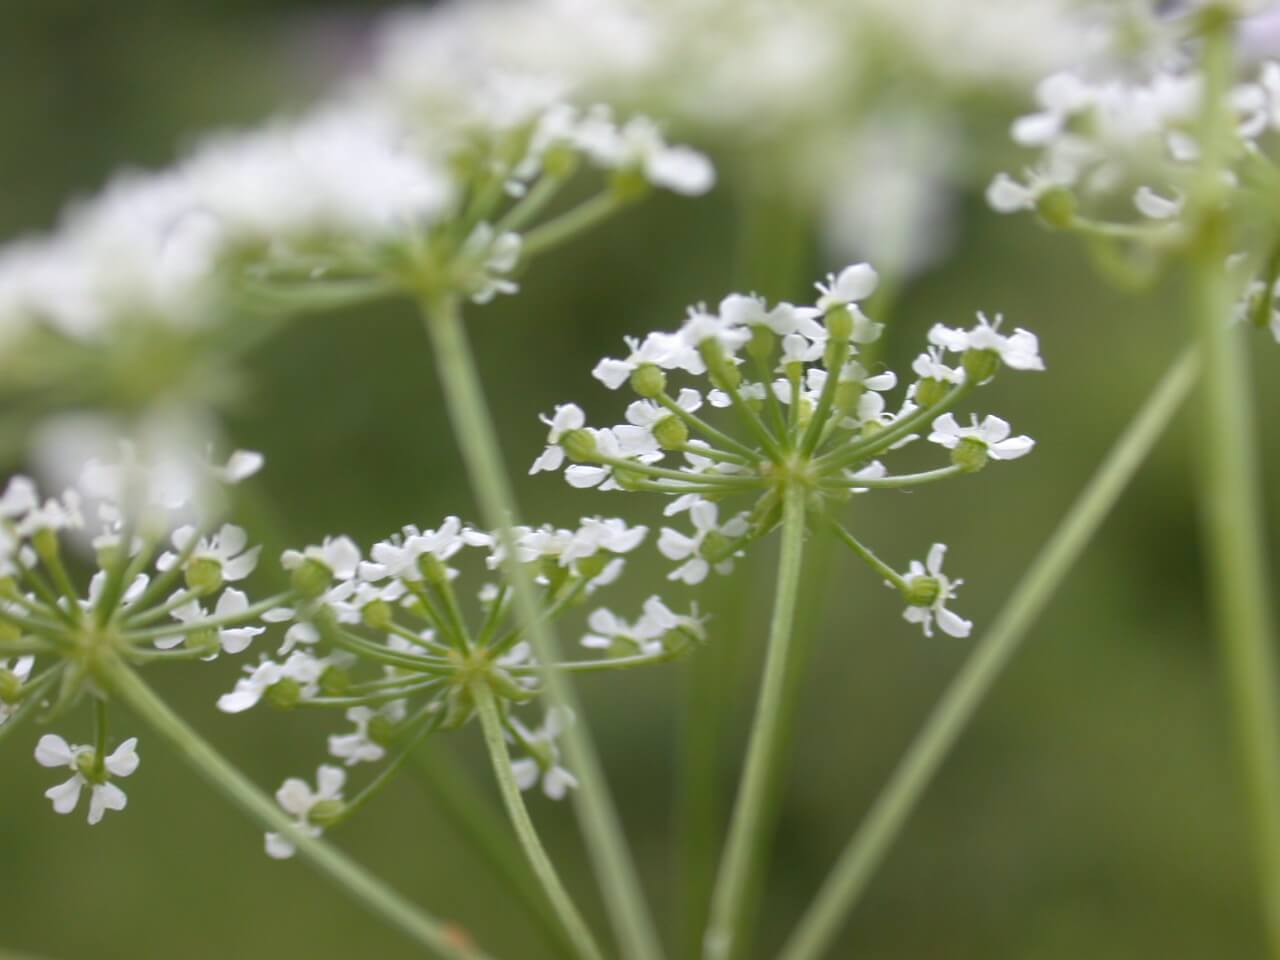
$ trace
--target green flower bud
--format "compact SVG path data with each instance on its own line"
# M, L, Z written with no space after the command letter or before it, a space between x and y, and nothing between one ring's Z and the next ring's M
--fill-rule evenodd
M328 666L322 674L319 680L320 689L323 694L336 697L345 695L351 686L351 679L349 674L345 669L335 666Z
M776 342L776 338L772 331L766 326L754 326L751 332L751 337L746 346L747 353L755 359L766 365L774 350Z
M392 625L394 612L392 606L384 600L374 600L364 606L361 610L361 616L364 623L371 628L377 630L386 630Z
M395 723L382 714L375 714L370 720L367 727L367 734L370 741L384 747L390 747L395 743L398 731Z
M440 587L448 584L450 578L447 566L437 557L430 553L424 553L417 558L417 566L424 579L433 586Z
M852 415L856 412L860 400L865 391L865 386L862 382L855 380L839 381L836 387L833 399L834 407L845 415Z
M925 576L916 576L899 590L905 602L911 606L928 607L933 605L939 598L941 591L941 584L936 578Z
M576 568L579 575L589 580L599 576L612 559L607 553L597 553L590 556L582 558L576 561Z
M195 557L187 563L184 573L187 586L190 590L201 596L205 596L217 591L223 585L223 575L221 562L210 557Z
M344 818L346 811L346 805L343 801L335 799L320 800L311 807L307 814L307 818L310 823L323 828L337 825Z
M290 678L285 678L267 688L263 698L273 707L284 710L291 709L297 705L301 700L302 693L300 685L294 680Z
M681 449L687 442L689 438L689 429L682 419L674 415L670 415L657 422L653 429L654 436L659 446L665 450L672 451Z
M1063 187L1054 187L1045 191L1037 198L1035 208L1037 213L1043 222L1056 229L1067 229L1073 225L1077 208L1076 198L1071 191Z
M979 350L969 349L963 354L962 365L970 383L983 383L995 376L1001 365L1000 355L995 350Z
M303 596L309 599L318 598L328 590L333 580L333 571L321 561L313 558L305 558L301 564L292 571L291 578L293 587Z
M825 316L825 322L829 335L830 341L837 341L847 346L848 340L852 335L855 325L855 319L851 308L847 305L840 305L827 312Z
M707 534L702 543L701 554L709 563L716 564L722 562L730 558L737 548L736 542L718 531L712 530Z
M566 144L558 143L549 148L543 155L542 161L543 169L548 176L559 179L567 178L576 170L579 164L579 158L576 152Z
M653 399L661 395L666 387L666 375L663 370L654 364L646 363L640 365L632 372L629 381L634 392L642 398Z
M613 471L613 478L623 490L634 491L640 490L647 477L638 471L629 468L615 467Z
M612 176L610 183L611 192L618 200L624 202L634 202L644 197L652 188L642 170L620 170Z
M568 457L576 462L592 462L598 459L599 453L593 433L585 428L572 430L561 436L560 444Z
M982 441L972 437L965 437L959 441L956 447L952 450L951 459L953 464L966 472L972 473L983 469L989 460L989 452L986 444Z
M923 378L917 382L915 397L916 401L923 407L930 407L942 401L949 391L948 385L944 382L933 378Z
M21 679L14 673L7 669L0 669L0 702L8 704L16 704L20 699L24 685Z
M75 765L78 773L91 783L100 783L103 778L97 769L97 755L94 750L78 751L75 757Z
M736 390L742 379L741 374L735 365L726 357L719 341L712 337L699 344L699 350L707 366L709 378L714 386L723 390Z

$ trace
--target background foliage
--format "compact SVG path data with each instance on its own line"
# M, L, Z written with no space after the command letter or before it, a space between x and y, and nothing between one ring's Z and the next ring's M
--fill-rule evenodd
M868 958L1247 958L1261 953L1217 662L1205 630L1191 481L1198 449L1195 418L1185 417L1120 507L964 740L847 931L838 954ZM896 564L923 554L934 534L951 542L950 567L968 579L958 609L982 626L1186 334L1177 275L1140 294L1111 292L1074 243L1053 237L1023 218L996 219L975 195L960 202L951 256L908 286L894 312L887 359L903 370L932 322L964 323L974 309L998 310L1040 333L1049 375L1001 378L992 407L1019 410L1013 425L1041 442L1033 457L984 476L984 484L877 497L865 516L849 515ZM6 0L0 43L0 236L48 225L68 195L91 191L117 166L162 164L201 131L302 103L360 56L364 8L266 1L92 4ZM0 946L56 958L409 957L412 951L300 864L267 862L257 833L154 744L130 785L131 812L90 831L79 819L55 820L41 794L49 776L29 760L31 733L7 745L0 790ZM406 306L306 318L253 354L247 394L228 420L234 443L268 452L268 468L241 501L242 517L274 549L342 530L367 543L404 523L474 514L417 320ZM678 322L685 305L753 284L738 268L741 203L725 188L698 202L658 197L538 266L518 297L472 313L472 330L511 462L527 464L542 446L534 412L574 398L605 419L619 399L600 390L588 371L624 335ZM900 603L862 569L842 556L811 588L813 639L775 863L760 916L770 945L786 931L968 646L942 636L929 641L900 621ZM582 682L616 795L665 925L674 937L687 880L674 853L685 832L677 809L688 664ZM528 924L444 824L426 787L407 776L336 838L362 860L439 913L479 932L499 957L547 957ZM212 704L237 669L227 660L209 669L174 666L162 689L208 737L266 786L314 767L334 718L302 714L219 717ZM709 650L727 712L715 778L727 806L763 637L771 558L766 550L702 598L714 616ZM573 492L545 474L519 484L527 517L568 523L582 513L620 509L608 494ZM573 890L592 889L568 807L535 800L534 811ZM1264 453L1274 469L1280 442L1264 411L1277 409L1276 348L1258 350ZM643 598L664 573L650 548L616 598L624 608ZM984 104L958 119L964 131L999 131L1018 104ZM491 791L477 730L445 743ZM809 277L834 266L811 255L798 285L768 293L803 298Z

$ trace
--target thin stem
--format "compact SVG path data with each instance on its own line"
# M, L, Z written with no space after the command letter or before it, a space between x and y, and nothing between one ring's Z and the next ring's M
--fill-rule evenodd
M553 668L558 671L585 673L624 669L667 662L677 658L680 653L664 650L660 653L627 656L596 660L574 661L566 661L555 663ZM504 668L506 672L519 675L541 673L543 668L539 666L513 665Z
M891 567L879 558L876 554L863 544L850 532L840 524L832 520L830 525L840 539L874 570L900 590L907 585L905 580Z
M661 405L684 421L691 428L714 440L722 446L730 448L740 454L749 462L757 462L760 458L759 453L728 434L714 427L690 411L686 410L667 394L663 393L656 399Z
M448 401L448 410L487 525L496 530L504 549L504 564L513 593L516 610L540 663L554 663L559 659L557 639L550 625L541 616L537 594L527 570L519 562L511 527L516 522L514 501L501 451L462 325L457 301L449 298L425 305L426 327L434 345L437 367ZM580 780L573 797L597 876L624 955L631 960L653 960L662 954L594 746L588 735L571 686L563 676L550 669L543 674L543 692L550 704L568 710L579 719L563 733L564 754Z
M509 232L518 231L537 216L561 189L566 181L564 177L544 176L531 187L525 195L507 211L495 226L495 233L500 235Z
M967 381L952 387L942 399L931 407L923 408L897 420L893 424L865 439L854 443L850 446L831 450L817 461L823 467L849 465L872 457L888 448L940 414L952 408L972 391L972 385Z
M524 235L521 246L521 259L526 261L555 247L590 229L620 210L625 204L613 190L606 190L555 218L544 222Z
M95 698L94 704L95 730L95 747L96 751L93 768L93 777L96 782L100 782L104 779L105 769L106 747L108 734L108 713L106 700L101 698Z
M823 481L823 486L841 489L848 488L903 488L925 484L952 477L965 472L963 468L954 465L920 473L896 476L856 478L850 477L840 481Z
M907 750L779 956L779 960L815 960L829 949L847 914L851 911L943 762L1032 625L1064 579L1192 389L1197 367L1195 356L1188 351L1167 372L1132 422L1115 444L1013 590L985 637L978 643Z
M127 641L133 643L191 633L198 630L237 626L255 620L263 614L289 601L294 595L290 592L286 592L271 597L249 606L237 613L211 617L188 623L176 622L157 627L137 630L125 630L120 636Z
M488 954L461 941L456 931L418 908L328 843L301 830L283 810L216 751L163 702L137 674L121 662L112 660L101 663L101 679L135 714L145 721L217 790L263 827L281 834L298 849L299 854L351 896L420 945L449 960L483 960Z
M1255 449L1257 436L1251 406L1249 364L1239 332L1229 324L1238 292L1224 265L1231 250L1230 226L1223 210L1224 194L1223 175L1235 135L1225 102L1232 75L1232 23L1225 16L1206 35L1202 165L1197 196L1201 221L1192 254L1192 302L1204 366L1201 400L1203 413L1200 509L1210 558L1207 566L1213 610L1233 707L1238 756L1243 770L1264 919L1272 957L1280 957L1280 707L1277 703L1274 623L1270 606L1271 581L1264 538L1266 527Z
M459 836L486 865L493 879L505 887L522 906L557 957L573 947L547 903L541 888L512 840L505 820L489 799L471 783L466 771L444 748L428 745L425 751L421 745L411 756L414 770L426 781L440 813L446 818L452 834Z
M21 703L4 723L0 723L0 742L17 730L25 720L41 707L44 696L55 684L64 670L64 666L60 663L50 668L37 678L30 681L23 687Z
M576 953L587 960L602 960L603 956L591 932L561 881L538 835L526 808L521 791L515 781L499 708L492 692L485 683L476 683L471 688L500 792L518 838L528 860L575 948Z
M790 666L798 591L800 584L805 528L805 489L797 484L789 484L784 492L781 555L765 665L750 741L711 906L710 920L704 941L704 958L718 960L736 955L745 945L747 920L743 914L754 876L767 850L773 825L764 821L773 781L780 776L785 744L780 735L788 722L781 709Z

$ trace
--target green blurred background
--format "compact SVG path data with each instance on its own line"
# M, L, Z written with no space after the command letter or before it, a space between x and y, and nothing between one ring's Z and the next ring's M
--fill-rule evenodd
M964 739L853 918L833 956L873 958L1248 958L1263 955L1217 658L1206 632L1193 484L1200 422L1186 415L1126 497ZM949 569L967 580L957 608L983 628L1096 462L1185 337L1177 275L1140 295L1112 292L1074 244L1021 219L997 219L974 194L961 202L951 256L907 286L895 310L887 360L904 371L933 321L962 324L981 307L1039 331L1049 374L1004 377L983 400L1041 443L1031 458L938 489L855 500L849 521L894 564L922 555L935 538L950 543ZM267 861L259 833L145 734L127 811L90 830L80 817L55 818L42 795L52 776L30 760L34 731L6 743L0 792L0 947L50 958L407 958L415 952L302 865ZM93 190L118 166L163 164L201 131L302 105L359 55L361 28L373 7L260 1L4 2L0 25L0 237L48 225L68 196ZM390 307L304 319L251 357L251 391L227 421L233 442L267 452L269 465L241 504L241 518L276 549L342 530L367 543L407 522L430 525L449 512L475 517L420 328L409 309ZM523 468L542 446L534 412L573 398L604 423L622 409L588 374L623 335L677 323L687 302L714 301L738 284L741 205L727 186L700 202L658 197L531 272L520 296L474 312L471 327L511 463ZM900 620L900 603L854 560L833 552L834 563L810 584L812 644L762 923L761 957L781 940L970 644L922 636ZM676 943L691 880L680 851L687 837L679 800L692 664L582 682L597 739L663 926ZM432 911L470 929L500 958L556 956L459 839L425 785L409 773L335 839ZM723 714L723 742L707 775L720 791L709 824L723 830L756 676L771 584L772 545L695 597L715 617L701 669L716 679L698 705ZM338 717L262 712L223 718L212 705L239 668L229 661L155 670L163 693L264 787L313 770ZM573 491L545 474L518 484L527 518L565 523L597 511L660 523L657 502ZM569 807L533 798L534 814L571 886L603 920ZM1277 409L1276 345L1258 340L1263 451L1273 474L1280 442L1265 412ZM628 611L660 582L666 566L650 547L608 599ZM470 729L444 743L493 800L478 734ZM816 255L779 294L803 298L810 278L835 266ZM987 105L960 129L999 129L1012 105ZM693 592L673 585L662 593L683 607ZM62 726L72 740L88 735L84 718Z

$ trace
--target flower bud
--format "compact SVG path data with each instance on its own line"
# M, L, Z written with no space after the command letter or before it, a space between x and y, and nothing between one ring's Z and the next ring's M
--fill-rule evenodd
M944 382L934 378L923 378L916 383L915 400L923 407L931 407L941 402L948 393L948 385Z
M684 447L689 438L689 429L682 419L674 415L670 415L657 422L653 428L653 435L659 446L663 449L669 451L676 451Z
M718 531L712 530L707 534L703 540L700 552L707 561L713 564L722 562L730 558L737 548L736 542Z
M394 612L390 604L383 600L375 600L366 604L361 610L362 620L366 626L376 630L386 630L392 625Z
M932 606L938 599L941 593L941 584L936 578L925 576L918 576L903 585L900 591L904 600L909 606L926 607Z
M1057 229L1068 229L1074 222L1077 206L1076 198L1071 191L1063 187L1053 187L1040 194L1036 201L1035 209L1042 221L1048 225Z
M417 566L425 581L432 586L439 587L447 585L450 579L448 567L437 557L430 553L424 553L417 558Z
M632 388L636 394L645 399L653 399L661 395L666 387L666 375L663 370L654 364L646 363L638 366L632 373L629 381Z
M560 445L569 458L577 462L592 462L598 459L599 453L593 433L589 429L581 428L566 432L560 439Z
M307 819L310 823L323 828L333 826L341 822L346 812L346 805L342 800L332 799L326 799L315 803L307 813Z
M200 596L206 596L218 590L223 584L222 564L216 559L209 557L195 557L187 563L184 573L185 579L188 589Z
M322 562L314 558L308 557L292 571L291 578L293 587L305 598L314 599L323 595L329 588L333 580L333 571Z
M991 379L999 370L1001 363L1000 355L995 350L981 350L969 349L963 354L962 363L968 381L972 383L983 383Z
M972 473L980 470L987 464L989 457L987 445L982 441L972 437L965 437L960 440L956 447L952 450L951 459L953 464L966 472Z
M323 694L336 697L345 695L351 686L351 679L349 673L343 668L331 665L326 668L319 679L319 686Z
M379 712L371 718L367 727L367 736L370 741L384 747L390 747L395 743L398 731L395 723Z
M767 326L754 326L751 332L751 337L746 346L747 353L756 360L766 364L774 351L776 339L772 331Z
M16 704L20 698L23 690L23 681L13 672L7 669L0 669L0 702L8 704Z
M301 688L297 681L290 678L285 678L267 688L263 697L273 707L284 710L291 709L301 701L302 695Z
M846 344L853 333L855 325L855 319L851 309L848 305L838 305L825 314L825 322L828 332L830 342L838 342Z

